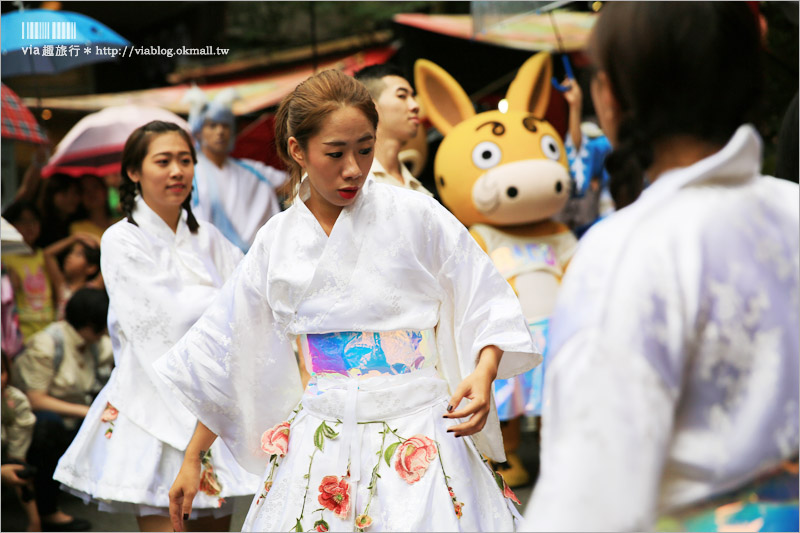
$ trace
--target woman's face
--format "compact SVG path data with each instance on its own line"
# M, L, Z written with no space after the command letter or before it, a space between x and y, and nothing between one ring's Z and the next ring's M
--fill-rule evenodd
M75 180L65 189L53 194L53 204L63 218L75 213L80 205L81 199L79 182Z
M374 155L375 129L362 111L353 107L343 107L333 112L325 118L321 128L317 134L309 138L307 149L303 150L293 136L289 140L290 154L307 173L310 184L311 196L307 204L313 212L315 206L340 209L353 203L365 181L371 167Z
M108 201L108 195L105 183L101 178L94 176L86 175L81 178L81 200L83 205L87 210L92 211L104 209Z
M160 217L169 223L180 214L181 206L191 192L194 167L190 149L187 143L179 133L170 131L151 138L147 153L142 161L140 170L128 169L128 175L133 182L140 184L143 199Z

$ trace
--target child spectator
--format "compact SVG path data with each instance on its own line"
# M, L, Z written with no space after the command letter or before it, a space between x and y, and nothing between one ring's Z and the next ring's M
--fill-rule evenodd
M57 320L63 320L66 303L75 291L87 285L98 277L100 270L100 244L98 236L88 233L78 233L61 240L47 247L44 251L47 270L54 291L57 313ZM103 288L102 284L94 288Z
M91 526L87 521L71 517L58 509L59 484L52 479L57 462L72 441L94 397L108 379L113 361L110 340L106 334L106 319L108 311L108 297L102 289L84 288L75 292L66 305L65 320L55 322L29 339L24 350L15 361L15 377L25 392L37 417L32 443L28 455L28 462L38 469L34 478L43 530L73 531L88 530Z
M11 253L2 255L2 259L13 288L19 321L19 326L24 341L44 328L54 320L55 312L52 284L47 271L43 250L35 246L41 231L41 219L38 211L32 203L25 201L17 201L6 209L2 216L16 228L33 251L29 253Z

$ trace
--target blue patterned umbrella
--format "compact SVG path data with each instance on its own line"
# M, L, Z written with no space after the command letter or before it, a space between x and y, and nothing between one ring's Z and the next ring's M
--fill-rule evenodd
M35 10L24 10L3 14L0 18L0 53L2 57L0 68L3 77L23 75L56 73L87 64L111 60L120 49L131 43L103 24L87 16L72 12L37 9Z

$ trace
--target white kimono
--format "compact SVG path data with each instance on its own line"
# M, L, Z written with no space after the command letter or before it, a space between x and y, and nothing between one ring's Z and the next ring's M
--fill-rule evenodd
M246 253L253 242L257 232L266 221L281 210L274 188L282 185L288 177L287 173L254 160L246 159L227 158L222 168L218 167L205 156L202 151L198 151L193 186L192 209L197 219L210 221L233 243Z
M551 327L552 362L547 368L540 477L526 512L525 530L560 531L644 531L652 529L656 518L738 488L798 453L798 282L800 263L798 184L760 175L761 141L752 126L742 126L721 151L688 167L664 172L634 203L593 227L584 237L566 275Z
M355 518L369 513L375 530L513 530L515 514L470 439L457 439L445 429L456 422L443 419L448 398L460 381L474 370L479 350L493 344L505 351L497 377L508 377L532 368L539 362L516 296L463 226L435 200L415 192L367 180L354 203L343 209L328 237L301 199L269 221L257 236L256 242L211 307L183 339L155 365L187 407L228 444L239 461L253 472L264 473L264 479L246 520L244 530L279 531L316 528L322 520L332 530L353 531ZM334 379L313 377L304 394L292 345L297 335L336 332L430 331L435 327L435 366L396 376ZM442 462L431 462L426 474L412 485L387 467L390 441L416 435L437 441ZM480 450L495 459L504 458L497 416L493 409L486 428L474 438ZM288 454L284 457L262 451L262 432L290 420ZM318 508L323 499L321 482L331 477L349 485L347 509ZM383 435L389 419L396 434ZM307 198L307 183L302 183L299 198Z
M207 307L243 256L211 223L201 223L196 235L189 231L184 210L176 233L138 196L133 215L138 227L123 219L104 232L101 247L101 267L110 300L108 325L114 353L115 367L107 384L93 403L76 438L60 461L54 477L80 496L97 500L102 510L148 514L165 514L168 506L168 491L182 463L183 452L196 426L196 418L174 398L154 372L151 364L184 334ZM220 495L200 494L195 503L198 509L219 507L219 498L254 493L258 479L240 468L223 444L212 449L212 464L222 488ZM118 410L117 418L106 422L108 404Z

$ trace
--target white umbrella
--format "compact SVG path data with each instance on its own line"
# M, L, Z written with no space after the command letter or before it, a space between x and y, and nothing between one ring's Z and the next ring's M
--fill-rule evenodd
M178 115L159 107L138 105L112 106L88 115L78 121L59 143L53 155L42 170L42 177L48 177L55 173L63 173L76 177L86 174L102 176L120 171L121 156L126 140L134 130L154 120L158 120L175 123L190 133L190 128L187 122Z
M22 236L11 223L10 223L0 216L0 246L2 249L2 253L10 253L14 254L25 253L32 253L31 249L24 241Z

